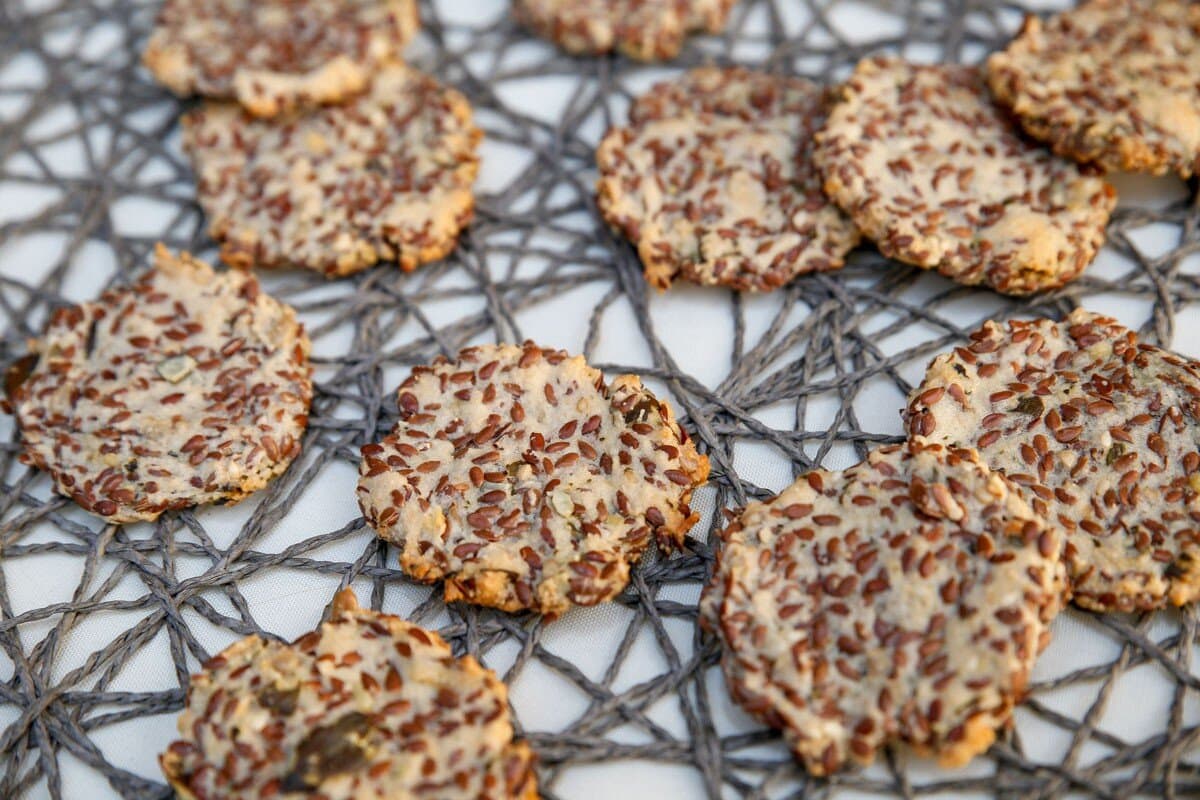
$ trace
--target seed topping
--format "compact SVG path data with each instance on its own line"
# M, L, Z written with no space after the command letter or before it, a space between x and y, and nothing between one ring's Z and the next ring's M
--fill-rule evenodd
M219 273L185 253L176 257L159 244L154 268L130 286L109 290L95 301L57 310L41 339L34 342L24 378L13 382L9 401L21 429L23 460L51 473L57 488L87 510L115 522L153 520L166 510L207 503L236 501L261 488L284 471L299 452L312 396L309 342L292 309L262 293L254 276L240 272Z
M366 519L382 538L399 546L401 568L420 581L445 580L446 600L464 600L512 611L528 609L551 615L562 613L572 604L590 605L612 598L626 586L630 569L655 537L662 546L678 546L697 517L688 506L693 489L705 481L709 467L674 418L668 405L654 397L634 375L619 376L610 384L581 358L527 344L466 348L454 359L417 367L398 389L399 421L390 436L363 448L358 497Z
M1029 135L1051 145L1056 152L1080 161L1097 163L1107 168L1162 174L1173 171L1185 178L1200 172L1200 73L1200 6L1187 0L1091 0L1044 21L1029 15L1020 33L1005 51L994 54L987 62L989 84L1000 103L1010 109Z
M879 448L846 472L811 472L770 501L751 503L725 531L714 574L701 599L702 623L719 636L724 648L722 663L733 698L755 716L783 731L786 742L813 775L828 775L850 761L868 765L882 746L899 740L936 755L945 766L960 765L989 747L1023 692L1036 656L1049 642L1048 625L1066 599L1061 535L1035 514L1011 482L988 469L974 452L919 444Z
M617 50L632 58L645 61L673 59L680 51L686 36L693 32L717 33L723 29L729 12L737 0L514 0L513 9L517 19L541 36L554 42L569 53L595 55Z
M471 187L478 170L477 147L482 134L472 123L470 106L460 93L409 67L394 63L374 73L369 91L345 104L266 120L253 119L234 104L210 102L183 116L184 144L197 172L199 201L209 218L210 234L222 244L222 259L240 268L300 266L334 277L361 271L380 261L395 260L404 271L447 256L473 215L474 202Z
M814 147L813 159L824 177L825 190L887 257L936 271L965 285L985 285L1003 293L1021 295L1059 287L1081 274L1103 242L1105 227L1116 202L1116 191L1092 170L1067 161L1024 139L991 100L978 68L959 65L918 66L893 57L862 60L851 78L844 84Z
M614 128L603 140L596 155L599 167L598 204L606 220L636 244L649 282L662 289L678 278L706 285L723 285L750 291L772 290L805 273L838 269L860 236L851 221L826 199L810 155L812 136L825 119L825 92L809 81L736 68L705 67L692 70L675 81L658 84L634 103L628 127Z
M1035 511L1068 534L1067 554L1076 604L1095 610L1133 611L1188 603L1200 598L1200 424L1200 363L1137 340L1137 336L1111 319L1079 309L1061 323L1049 320L990 322L972 334L970 347L935 358L909 404L906 416L909 433L922 441L977 448L990 466L1005 473L1026 492ZM1001 392L1013 392L1013 397L994 399Z
M272 117L295 109L340 102L363 92L380 65L401 59L404 46L414 36L419 26L415 0L165 0L142 58L145 64L159 81L180 96L201 95L213 98L235 99L254 116Z
M182 798L216 800L277 797L286 792L335 800L372 797L426 798L430 800L537 800L532 752L524 742L514 739L505 686L471 657L454 658L449 646L437 635L395 617L359 608L351 589L337 595L332 619L289 645L252 636L239 641L208 662L192 680L178 725L181 736L160 757L161 769Z

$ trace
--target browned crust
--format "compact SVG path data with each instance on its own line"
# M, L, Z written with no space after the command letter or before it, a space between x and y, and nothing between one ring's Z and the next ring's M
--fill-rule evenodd
M513 743L510 749L510 790L514 800L538 800L537 777L535 768L536 756L525 740Z
M964 285L985 285L1005 294L1024 295L1060 287L1082 274L1104 241L1106 224L1116 203L1116 192L1095 170L1052 156L1020 136L990 100L979 69L962 65L915 65L896 58L875 58L862 61L844 86L823 130L818 133L814 159L825 177L824 189L885 256L937 272ZM946 137L932 141L926 128L935 119L948 131ZM917 159L905 148L927 148Z
M518 577L509 572L498 570L483 570L465 581L451 574L444 575L427 561L402 558L402 566L411 577L426 583L432 583L444 578L443 593L445 602L467 602L495 608L512 614L529 610L541 612L549 619L555 619L561 609L549 609L522 601L517 587ZM696 511L687 516L672 517L655 531L660 546L667 550L682 547L687 533L701 518ZM709 476L710 464L708 457L697 453L698 465L686 473L694 486L703 485ZM690 508L692 492L690 488L682 495L681 506ZM588 605L610 599L610 596L598 596Z
M405 44L420 27L415 0L382 0L317 4L318 8L306 8L301 4L224 0L167 0L160 10L155 27L142 54L142 63L158 81L181 98L196 95L237 101L252 115L269 118L300 109L339 103L362 93L369 85L373 71L383 62L400 58ZM302 24L318 13L322 25L296 27L293 18L287 20L290 25L260 24L256 12L301 19ZM309 39L298 43L293 40L298 31ZM232 51L232 64L219 56Z
M737 0L642 0L636 3L618 0L599 11L596 4L580 3L581 8L572 7L573 0L513 0L512 11L517 20L539 36L553 42L571 55L599 55L616 50L632 59L649 62L672 59L679 54L688 35L695 33L719 33L724 27L730 11ZM697 8L707 1L708 8Z
M635 101L628 126L610 129L597 149L597 205L606 222L636 245L647 282L663 291L677 280L744 291L771 291L805 274L838 270L861 237L855 225L822 193L821 178L809 155L812 136L824 121L828 94L807 80L734 67L695 68L676 80L657 84ZM646 171L637 165L651 151L656 164ZM750 134L759 137L754 145L742 144Z
M358 497L366 519L381 537L397 545L401 568L414 579L428 583L443 580L445 600L471 602L512 612L529 610L555 617L573 605L592 605L612 598L626 587L630 571L654 537L663 548L678 547L700 516L689 507L694 489L707 479L710 461L696 450L666 402L659 400L633 376L620 376L609 384L581 358L528 343L467 348L456 357L417 367L397 391L402 418L389 436L363 448Z
M790 747L812 775L829 775L848 763L871 764L879 747L900 740L949 767L960 766L992 745L998 731L1010 725L1013 706L1024 695L1033 659L1050 641L1049 623L1066 600L1060 536L1035 514L1011 482L988 470L974 451L910 444L877 449L861 464L842 472L813 471L770 501L751 504L723 533L716 568L701 598L701 624L721 638L723 668L731 697L749 713L784 734ZM861 603L877 609L857 617ZM883 603L879 594L896 591L901 591ZM912 604L899 611L886 611L895 604ZM918 692L908 678L925 684Z
M187 784L181 769L181 758L175 753L168 750L158 756L158 762L163 773L179 800L199 800Z
M971 335L971 342L931 361L922 383L912 393L904 416L911 439L977 448L994 468L1007 473L1025 492L1036 512L1067 531L1066 557L1076 605L1095 611L1135 612L1184 605L1200 599L1200 373L1200 363L1138 341L1136 335L1113 320L1079 309L1061 323L1048 320L989 322Z
M209 236L218 241L224 240L220 247L221 261L240 269L283 269L308 266L284 257L267 256L261 242L229 241L228 237L233 225L214 222L210 225ZM394 261L403 272L412 272L422 265L442 260L457 249L460 235L474 220L475 213L474 197L470 196L453 214L455 234L414 248L402 246ZM352 260L325 263L318 271L328 278L334 279L366 270L380 263L383 258L378 250L371 253L365 253ZM483 134L477 130L473 140L478 144Z
M155 520L164 512L204 503L235 503L263 488L284 471L300 452L300 435L306 427L312 393L309 340L291 307L263 295L254 276L216 276L210 266L183 252L176 257L160 242L155 249L155 267L131 286L109 290L96 301L59 309L49 323L44 339L70 341L71 354L48 352L40 339L31 343L39 352L16 363L5 377L9 403L22 429L23 460L49 473L60 493L71 498L84 509L115 523ZM65 419L48 412L46 404L54 401L67 369L74 370L75 378L103 385L118 379L105 376L113 369L129 373L188 344L190 352L219 352L230 357L242 350L244 339L203 340L192 337L210 335L196 323L197 317L179 317L144 342L116 340L114 327L106 329L112 364L97 365L90 354L78 361L79 348L94 346L98 323L117 308L134 309L162 301L154 282L177 274L190 276L196 291L210 282L240 283L236 300L226 293L221 299L239 305L233 319L258 307L278 314L279 325L295 334L290 350L282 350L290 335L269 343L269 354L289 369L262 377L263 364L245 360L240 379L230 380L221 356L188 372L203 375L201 382L168 387L155 375L139 378L142 393L157 392L166 408L186 396L203 396L207 405L202 418L173 419L161 410L145 412L139 392L105 405L105 444L99 444L100 433L84 435ZM229 401L238 412L227 411L226 400L242 390L241 383L257 376L268 382L274 392L262 396L281 398L277 406L261 408L253 423L264 432L257 449L237 440L220 445L227 426L249 426L240 402ZM145 446L181 425L194 430L190 451L151 450ZM128 430L127 422L136 412L143 424L158 426L153 430ZM275 430L267 424L273 420L280 427L297 432L266 441ZM239 478L223 482L218 478L225 468ZM196 483L205 464L209 482ZM289 427L281 424L289 410L294 413ZM64 438L52 445L47 438L48 432ZM141 441L141 449L127 446L130 440ZM94 457L81 464L84 450ZM148 473L146 462L156 464Z
M501 708L507 706L507 687L497 677L493 671L484 667L474 658L468 655L455 659L450 656L450 648L436 632L424 630L393 615L368 611L372 632L377 635L389 630L394 635L400 630L415 630L430 644L444 650L450 661L457 661L460 668L481 676L489 692L494 693ZM502 796L516 800L538 800L536 768L537 756L524 739L516 739L505 745L499 757L503 760L504 787ZM178 740L159 755L158 762L165 777L181 800L201 800L191 786L183 767L181 751L176 748L188 742ZM361 615L363 611L353 590L348 587L336 593L331 606L331 621ZM226 656L259 638L252 636L231 645L204 665L205 670L214 669ZM315 632L298 638L294 644L299 644Z
M1030 14L1009 47L987 59L987 81L998 102L1011 111L1027 134L1049 145L1055 153L1085 163L1094 163L1108 169L1163 175L1173 171L1185 179L1200 171L1200 152L1181 152L1182 140L1171 141L1176 132L1137 115L1137 129L1127 120L1131 113L1125 106L1127 98L1116 96L1097 73L1090 73L1094 86L1077 79L1059 88L1060 95L1053 94L1035 75L1028 74L1020 60L1032 58L1044 49L1060 57L1065 50L1074 59L1096 58L1106 54L1103 49L1113 31L1136 30L1143 26L1186 30L1187 25L1178 25L1147 4L1125 0L1093 0L1045 21ZM1069 22L1074 16L1110 13L1112 21L1109 31L1100 38L1080 36L1082 28ZM1117 110L1097 113L1091 105L1071 96L1092 93ZM1190 8L1194 47L1200 49L1200 8ZM1119 57L1103 59L1119 81L1135 80L1123 72ZM1080 115L1074 121L1061 112L1069 107ZM1186 105L1187 100L1173 100Z
M370 129L366 135L390 137L375 158L386 160L410 159L422 171L405 179L432 185L436 196L370 175L378 191L365 201L380 205L365 223L344 206L325 204L325 212L312 212L308 194L314 190L338 196L362 194L352 170L331 168L362 154L347 151L341 126L356 126L357 135L363 136L366 114L342 115L342 109L322 110L265 121L251 119L229 104L209 103L183 116L184 144L198 171L198 197L209 219L209 234L220 243L222 260L241 269L303 267L333 278L354 274L390 259L406 272L449 255L474 217L475 201L471 187L479 170L478 146L484 134L473 122L470 104L462 94L411 68L392 63L377 73L372 91L349 102L348 111L395 106L389 91L402 91L422 125L393 118L385 130ZM302 159L313 162L313 182L297 184L291 180L294 165ZM260 178L265 171L272 186L270 196L261 196ZM280 130L290 131L286 146L279 145ZM321 142L320 149L309 151L304 141ZM428 209L410 207L431 197ZM415 131L419 141L406 140L405 131ZM281 218L275 211L280 207L288 210Z
M1200 155L1192 162L1174 163L1163 147L1157 148L1140 139L1109 134L1098 136L1088 131L1033 114L1015 112L1024 88L1022 80L1014 74L994 70L988 73L989 86L999 102L1012 110L1022 129L1032 137L1049 146L1055 154L1083 163L1094 163L1108 170L1138 172L1161 176L1173 170L1185 178L1200 171Z

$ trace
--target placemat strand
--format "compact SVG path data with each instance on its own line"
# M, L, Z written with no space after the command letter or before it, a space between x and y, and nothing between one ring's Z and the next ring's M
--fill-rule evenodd
M899 437L864 430L855 404L872 385L892 386L897 412L910 386L900 370L960 342L988 316L1060 315L1098 295L1117 292L1152 307L1140 334L1170 347L1179 309L1200 300L1200 269L1184 260L1200 252L1196 187L1162 208L1117 211L1106 245L1130 261L1126 273L1089 274L1055 294L1014 301L955 286L861 250L841 273L808 276L782 290L782 302L764 333L747 328L746 300L727 294L735 348L726 378L712 389L679 368L648 309L660 298L646 288L634 250L602 225L593 205L594 146L606 127L624 122L623 102L646 85L629 81L648 68L622 59L576 59L540 44L503 14L470 26L446 21L433 5L421 3L426 46L417 49L416 65L468 95L487 138L530 156L501 189L479 194L477 219L451 258L406 276L390 266L373 269L328 288L323 278L297 273L265 277L272 294L297 306L316 344L346 325L354 334L341 356L317 358L317 391L302 459L252 501L253 510L227 547L214 543L202 511L169 515L143 536L76 513L70 501L47 493L47 477L19 464L16 434L0 445L0 639L7 662L0 686L0 797L18 797L42 783L53 797L64 796L60 759L66 753L90 766L125 798L168 798L166 784L117 766L91 738L108 725L179 710L188 673L209 655L184 613L238 636L261 630L237 582L273 569L308 571L370 581L372 607L381 607L385 586L404 582L386 548L357 520L330 531L290 528L295 542L276 553L259 546L325 466L337 460L356 467L360 445L384 435L396 418L394 374L480 337L517 342L525 336L516 316L578 287L604 287L603 299L592 313L584 353L592 362L607 312L627 303L654 366L598 363L606 372L635 371L661 382L711 457L718 508L771 494L732 472L733 446L761 442L803 471L845 445L859 452ZM717 650L706 638L688 655L673 645L667 620L695 621L696 607L660 596L664 590L697 586L707 574L711 547L693 539L683 556L644 564L619 602L632 611L632 620L599 681L541 644L546 627L530 619L456 605L441 633L460 651L484 656L504 640L521 645L508 681L537 661L590 698L590 709L569 730L528 736L541 761L539 784L549 799L564 767L627 757L684 766L700 773L709 797L837 797L844 788L906 798L942 791L1000 798L1200 796L1200 726L1185 723L1185 705L1200 702L1196 610L1135 618L1071 615L1120 645L1117 659L1035 685L1025 711L1073 737L1065 760L1046 763L1015 734L993 747L973 777L916 776L903 757L889 753L886 771L808 779L769 731L719 736L712 724ZM137 60L159 0L14 0L0 4L0 190L10 181L49 199L41 210L14 209L0 216L0 363L20 355L56 305L72 270L88 269L89 242L104 242L116 256L115 284L144 271L156 240L212 257L188 166L174 140L180 106L151 82ZM827 81L844 76L862 55L899 50L922 58L975 61L1009 39L1024 4L950 0L871 4L846 0L741 0L724 35L690 42L672 67L734 61ZM1175 683L1170 713L1150 736L1134 742L1099 727L1118 677L1147 663ZM71 600L15 613L7 573L21 558L49 552L77 558L83 571ZM115 676L155 637L166 631L180 688L137 692L110 690ZM578 78L561 116L549 123L503 100L503 84L533 78ZM95 617L133 611L138 621L64 674L57 667L67 635ZM639 631L651 630L669 670L627 689L613 688ZM50 272L31 281L8 246L40 234L63 235L67 245ZM170 225L130 236L117 231L115 208L133 201L169 208ZM849 41L831 21L840 13L890 13L896 22L881 39ZM1082 719L1063 715L1046 697L1065 689L1099 684L1099 691ZM1137 249L1131 232L1153 222L1169 228L1176 247L1150 256ZM679 705L688 734L679 737L651 718L651 707L665 697ZM352 563L324 559L319 549L353 535L366 544ZM72 45L74 35L113 25L118 36L102 53ZM429 306L465 296L478 308L453 320L434 319ZM752 415L781 402L794 407L794 426L774 428ZM43 80L30 84L5 82L3 73L23 60L38 64ZM63 172L50 154L53 146L77 147L85 168ZM881 342L917 326L927 335L923 343L891 352ZM412 619L429 622L441 609L440 591L433 588ZM815 405L833 399L835 424L809 423ZM630 725L649 743L619 744L608 734ZM115 590L128 577L143 587L133 599ZM222 611L207 598L223 594L233 612ZM964 321L963 299L983 297ZM751 22L763 13L770 23L756 34ZM1083 759L1087 746L1099 746L1105 755ZM799 6L808 22L788 28ZM1171 632L1149 629L1166 617ZM205 563L199 574L181 561Z

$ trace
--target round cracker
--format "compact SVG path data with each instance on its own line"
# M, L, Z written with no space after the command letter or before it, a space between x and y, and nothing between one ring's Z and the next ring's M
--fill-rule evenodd
M1030 135L1051 145L1057 153L1085 162L1096 162L1108 168L1163 174L1171 170L1186 178L1200 171L1200 29L1200 5L1186 0L1092 0L1044 22L1030 15L1020 33L1005 51L993 55L987 63L989 84L1000 102L1010 109Z
M1060 536L1029 508L1014 486L984 465L973 451L902 445L876 449L863 462L843 472L816 471L804 476L770 502L751 504L725 532L714 574L701 599L702 621L723 641L723 667L733 697L752 714L782 731L789 746L813 775L828 775L850 761L868 764L887 743L900 740L939 757L944 766L960 765L988 748L1022 694L1036 657L1049 641L1048 624L1063 604L1065 586Z
M42 338L30 343L36 366L14 383L11 401L22 434L23 460L51 473L58 491L111 522L151 521L167 510L208 503L236 501L261 488L284 471L299 452L312 394L309 341L291 308L262 293L255 277L239 272L215 273L210 266L184 253L176 257L159 244L153 269L131 286L108 290L97 301L56 310Z
M659 84L637 100L630 114L631 126L610 130L598 148L598 206L605 220L636 243L649 283L664 289L676 278L742 290L769 290L782 286L800 274L838 269L860 237L852 222L825 198L810 152L812 136L824 121L825 91L807 80L733 68L706 67L693 70L673 82Z
M1104 240L1105 227L1116 202L1116 192L1102 178L1023 139L990 100L977 67L958 65L918 66L891 57L861 61L830 113L824 130L818 134L813 157L826 179L825 189L887 257L936 271L964 285L985 284L999 292L1019 295L1060 287L1083 272Z
M165 776L184 800L212 800L303 795L336 800L387 797L440 800L537 800L532 751L523 741L515 741L504 684L469 655L457 659L438 635L391 615L360 609L351 589L338 594L331 620L289 645L250 635L208 661L191 681L178 726L181 736L159 758Z
M518 20L540 36L554 42L568 53L596 55L616 50L634 59L648 61L671 59L678 55L688 34L701 32L716 33L721 31L736 0L513 0L513 11Z
M382 260L395 260L405 271L448 255L473 213L472 185L478 169L477 147L482 133L472 124L470 107L462 94L407 66L393 65L376 73L369 92L341 107L321 109L270 120L254 120L232 104L209 103L183 117L184 139L198 178L198 198L210 221L210 234L222 244L222 259L237 266L301 266L334 277L361 271Z
M165 0L143 55L143 62L159 81L179 96L201 95L223 99L235 99L255 116L274 116L294 109L339 102L363 92L378 67L401 58L403 48L419 28L416 0Z
M1024 489L1037 512L1068 533L1067 555L1076 603L1090 609L1126 611L1182 605L1200 598L1200 364L1152 345L1139 343L1135 334L1112 320L1080 309L1061 322L1046 320L988 323L972 335L970 344L933 360L921 385L911 396L906 416L910 435L928 441L977 448L988 463Z
M679 545L697 517L688 506L692 490L706 480L709 462L696 450L666 404L656 399L634 375L619 376L610 384L581 357L526 344L466 348L452 361L440 358L431 366L417 367L398 389L400 419L390 436L364 447L357 494L366 519L382 538L398 545L401 568L416 579L428 582L444 579L446 601L463 600L511 611L527 609L555 616L573 605L591 605L615 597L628 583L630 564L639 559L654 535L663 546Z

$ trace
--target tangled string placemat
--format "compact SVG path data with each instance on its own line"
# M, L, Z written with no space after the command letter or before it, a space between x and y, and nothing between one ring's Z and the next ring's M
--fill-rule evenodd
M469 96L487 138L477 220L452 258L408 275L384 266L336 283L296 272L265 275L268 290L297 306L315 342L318 389L303 458L266 491L239 506L177 514L152 525L106 526L51 492L47 478L19 464L12 420L0 419L0 727L0 796L78 796L167 797L145 730L169 733L190 671L209 653L271 621L271 634L288 635L310 628L340 582L353 581L372 603L442 630L457 648L477 654L512 683L515 712L539 754L545 797L577 797L660 773L696 797L918 797L1200 797L1200 682L1195 611L1128 617L1064 613L1014 732L966 770L946 773L897 751L875 767L819 781L806 778L777 740L732 709L717 671L715 645L695 632L695 601L709 562L714 510L768 494L809 465L843 466L900 432L897 409L927 360L990 316L1116 308L1150 340L1198 352L1182 332L1200 297L1200 236L1195 183L1126 181L1104 255L1087 275L1060 292L1020 302L956 286L861 250L840 273L805 277L770 297L677 287L664 296L647 291L633 250L599 224L593 203L594 147L608 125L622 121L629 98L666 72L620 59L573 59L532 38L509 21L504 0L423 4L424 34L413 61ZM697 502L707 518L682 556L646 562L618 603L553 622L441 604L437 590L411 585L395 567L395 556L364 527L350 494L359 446L389 429L396 415L392 390L409 367L472 341L517 341L529 335L580 351L611 373L635 370L673 398L713 460L714 484ZM0 6L0 361L19 355L54 306L83 299L144 269L155 240L212 256L176 132L179 107L136 64L158 0L10 0ZM741 0L723 36L691 41L676 65L734 61L834 81L865 54L898 50L915 59L975 61L1009 37L1025 10L1021 3L977 0ZM570 718L543 725L552 706ZM574 324L582 341L555 338Z

